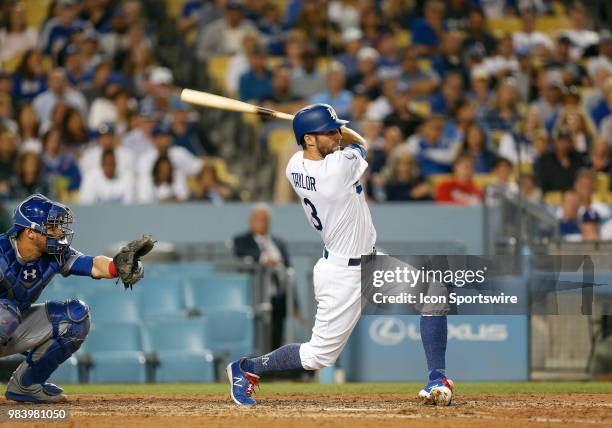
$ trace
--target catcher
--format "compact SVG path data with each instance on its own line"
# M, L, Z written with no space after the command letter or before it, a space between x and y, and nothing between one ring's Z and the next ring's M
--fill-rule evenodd
M0 357L20 353L26 354L26 360L19 365L10 378L5 396L9 399L20 402L51 403L67 401L61 388L47 381L51 374L80 347L87 335L90 327L89 307L82 300L52 301L33 305L55 274L87 276L94 278L120 278L125 288L130 288L143 277L144 271L140 258L153 249L154 241L148 236L131 242L112 259L104 256L88 256L82 254L70 246L74 232L67 226L74 220L71 211L68 207L53 201L40 194L34 194L19 204L14 213L13 225L6 233L0 234Z

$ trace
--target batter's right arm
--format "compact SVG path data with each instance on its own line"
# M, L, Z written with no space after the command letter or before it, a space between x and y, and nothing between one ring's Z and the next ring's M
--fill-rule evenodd
M368 151L369 145L365 139L362 136L352 129L350 129L350 132L346 132L347 127L345 126L341 127L342 133L341 146L347 146L351 144L356 144L360 146L364 151Z

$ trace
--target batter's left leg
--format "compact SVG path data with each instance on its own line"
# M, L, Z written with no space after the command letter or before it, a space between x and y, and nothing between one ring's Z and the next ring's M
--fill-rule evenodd
M2 351L4 355L20 353L30 349L26 359L15 371L11 377L5 394L8 399L22 402L45 403L61 402L67 400L60 388L46 381L57 367L77 351L88 333L90 325L89 308L85 303L79 300L71 300L64 302L48 302L44 304L32 306L15 332L9 346Z

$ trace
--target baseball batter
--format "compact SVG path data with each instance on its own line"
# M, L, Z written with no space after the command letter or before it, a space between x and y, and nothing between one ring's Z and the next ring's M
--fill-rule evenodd
M333 108L326 104L314 104L299 111L293 120L293 128L296 140L303 149L293 155L286 168L286 175L302 203L308 221L321 236L324 246L323 256L314 267L314 290L317 303L317 313L310 341L302 344L289 344L260 357L251 359L243 358L228 365L227 369L233 401L239 405L255 405L254 388L258 383L260 374L271 371L298 369L317 370L334 364L345 345L361 314L361 256L375 253L376 233L360 180L368 165L365 159L367 147L342 138L341 127L349 122L338 118ZM430 382L418 395L423 401L436 404L449 404L452 397L452 382L446 378L444 357L446 346L446 317L422 317L421 330L430 372Z
M94 257L81 254L70 246L74 232L67 226L74 220L70 208L36 193L20 203L14 213L13 226L6 233L0 234L0 357L22 353L26 355L26 360L22 362L11 376L5 395L8 399L20 402L51 403L66 401L66 397L61 388L47 381L51 374L80 347L87 335L90 327L89 307L82 300L52 301L41 304L33 304L56 274L88 276L95 278L111 278L120 277L126 287L130 287L144 276L144 271L139 258L153 248L153 242L148 236L132 242L122 249L113 259L103 256Z

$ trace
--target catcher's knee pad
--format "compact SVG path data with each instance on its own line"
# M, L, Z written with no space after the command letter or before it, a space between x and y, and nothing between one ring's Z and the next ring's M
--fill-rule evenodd
M56 368L78 350L88 333L90 327L89 306L80 300L70 300L65 302L52 301L47 303L47 314L52 326L53 337L29 352L26 360L30 368L26 371L21 380L24 386L44 383Z
M90 327L90 318L88 305L83 301L74 299L64 302L51 301L47 303L47 313L53 329L53 337L58 338L64 338L72 342L77 345L73 352L76 351L87 335Z
M0 346L6 345L14 332L17 328L21 321L21 313L16 303L8 299L0 299Z
M331 366L336 362L340 352L325 351L318 347L313 346L308 342L300 345L300 357L303 368L307 370L316 370Z

